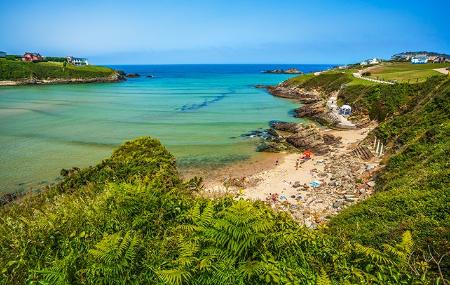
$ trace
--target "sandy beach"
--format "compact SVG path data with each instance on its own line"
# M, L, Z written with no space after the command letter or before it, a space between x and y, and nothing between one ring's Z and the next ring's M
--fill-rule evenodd
M375 126L370 126L365 128L344 130L324 129L323 133L328 133L342 138L340 145L335 147L326 155L314 155L308 160L301 159L302 153L268 154L257 162L247 162L217 171L213 179L205 180L205 188L202 194L209 197L231 194L237 199L259 200L268 202L272 207L289 212L299 221L310 227L314 227L324 222L330 217L349 205L367 197L373 192L374 182L370 179L379 166L380 159L376 157L366 160L354 155L353 151ZM300 163L297 170L296 163L298 159ZM321 184L317 188L317 183Z

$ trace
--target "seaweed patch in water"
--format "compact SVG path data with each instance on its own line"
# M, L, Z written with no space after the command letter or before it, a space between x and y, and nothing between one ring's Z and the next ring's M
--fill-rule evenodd
M183 105L182 107L177 109L178 111L185 112L194 111L208 106L209 105L219 101L223 99L228 95L233 93L235 92L226 92L228 93L223 93L211 99L204 99L203 103L187 104Z

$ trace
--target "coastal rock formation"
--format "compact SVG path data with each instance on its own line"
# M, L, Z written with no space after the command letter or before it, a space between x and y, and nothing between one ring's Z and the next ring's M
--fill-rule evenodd
M330 146L335 146L339 144L342 138L334 136L330 134L324 134L318 127L311 125L304 126L300 124L296 133L286 139L286 142L300 150L304 150L308 149L313 151L315 153L320 155L328 153L331 149Z
M290 68L288 69L281 69L267 70L263 71L263 73L278 74L301 74L303 73L296 68Z
M273 129L280 131L291 132L289 133L294 133L298 131L299 124L298 123L288 122L276 121L274 121L270 123L270 127Z
M136 73L130 73L126 75L126 77L131 78L139 78L140 76L140 74Z
M310 150L317 154L325 154L330 152L331 148L339 145L341 141L341 138L328 133L325 131L314 125L306 125L297 123L276 121L270 124L271 128L263 131L259 130L242 135L244 137L258 137L262 139L262 143L257 147L257 151L264 152L279 152L288 151L295 152L307 150Z
M321 90L299 88L294 86L290 86L286 81L276 86L267 87L268 92L277 97L292 99L297 100L303 104L303 105L294 110L294 116L300 118L310 118L321 124L332 127L341 128L346 127L342 123L343 117L337 114L337 112L327 108L327 101L329 97L337 97L337 91L332 92L329 94L324 94Z

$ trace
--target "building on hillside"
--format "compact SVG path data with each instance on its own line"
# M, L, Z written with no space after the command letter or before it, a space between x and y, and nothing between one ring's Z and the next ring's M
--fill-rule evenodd
M412 57L411 62L413 64L424 64L428 62L428 57L424 55L418 55L420 56L416 56Z
M6 52L0 51L0 58L2 58L6 57L7 53L6 55Z
M344 116L351 115L352 111L352 108L348 105L346 104L342 106L339 110L339 114L344 115Z
M381 59L373 58L372 59L368 59L361 62L360 61L360 65L364 66L366 65L377 64L381 62Z
M369 59L368 62L370 64L377 64L381 62L381 60L376 58L372 58L374 59Z
M432 59L429 58L429 60L433 62L434 63L443 63L447 61L449 59L444 58L446 57L437 56Z
M24 61L31 62L35 62L42 61L43 59L43 57L38 53L33 53L27 52L22 56L22 60Z
M69 56L66 58L68 63L78 66L87 65L89 65L88 60L85 58L77 58L70 56Z

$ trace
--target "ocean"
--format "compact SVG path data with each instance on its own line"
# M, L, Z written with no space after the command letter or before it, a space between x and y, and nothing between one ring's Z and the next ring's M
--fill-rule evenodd
M255 155L258 140L241 137L245 133L262 128L267 128L270 120L297 121L301 120L292 117L291 112L298 105L291 101L274 97L262 89L255 88L256 84L272 85L294 76L282 74L262 74L262 70L296 67L305 73L328 69L331 65L259 65L132 65L110 66L128 73L138 73L142 76L117 83L0 87L0 192L29 190L47 184L57 178L62 168L83 167L94 165L111 154L112 150L125 141L142 136L150 136L158 139L176 156L179 167L211 166L216 167L250 158Z

